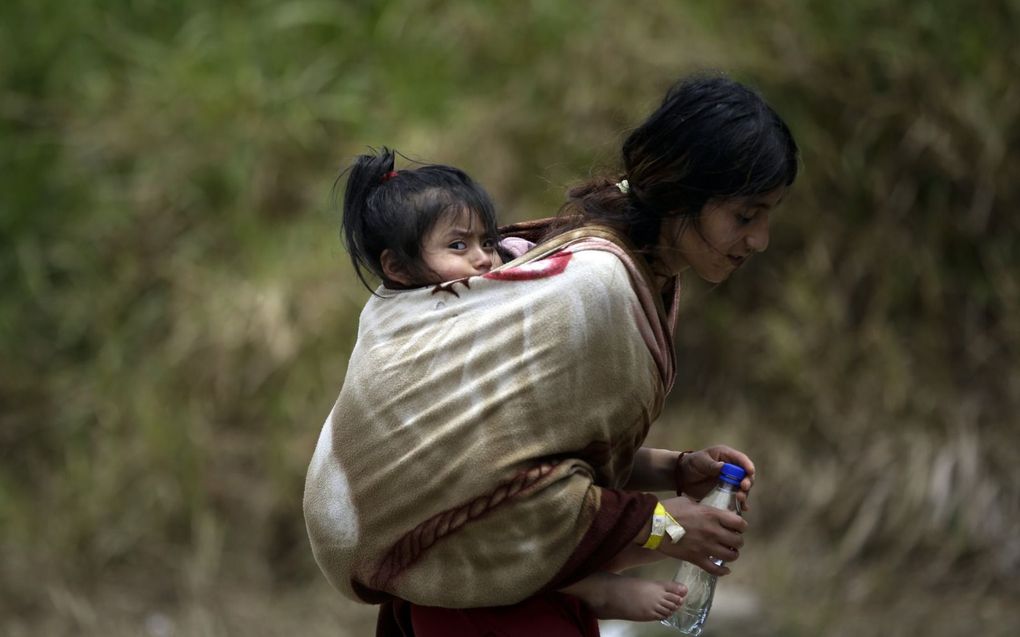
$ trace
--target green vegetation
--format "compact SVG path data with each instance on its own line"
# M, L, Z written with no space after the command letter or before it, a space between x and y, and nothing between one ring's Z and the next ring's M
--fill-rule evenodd
M877 634L904 635L1013 635L1019 630L1020 480L1016 471L1020 380L1020 163L1012 150L1020 144L1020 6L1010 0L930 3L862 1L495 2L267 0L11 1L0 4L0 273L0 634L115 634L364 634L373 611L336 600L310 557L299 507L305 464L341 382L364 298L342 252L330 190L339 167L368 145L390 145L411 156L463 166L489 188L507 221L553 214L567 184L614 162L619 142L677 76L695 69L721 69L758 87L789 121L803 150L803 175L775 218L771 250L728 284L709 290L692 283L677 334L682 374L652 441L680 449L725 440L750 452L760 467L748 549L730 579L754 591L764 610L734 628L753 635Z

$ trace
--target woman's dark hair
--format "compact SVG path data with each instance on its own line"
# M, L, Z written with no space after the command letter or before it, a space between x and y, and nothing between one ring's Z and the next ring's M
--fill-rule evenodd
M647 249L656 243L663 218L675 216L689 217L696 225L703 206L712 199L738 197L765 193L793 183L798 171L798 148L787 125L755 91L734 81L718 76L696 76L680 81L669 90L659 108L625 139L622 149L622 176L596 178L570 190L563 211L567 228L596 222L626 227L636 248ZM624 194L615 184L622 179L628 180L629 192Z
M421 242L437 221L447 215L469 210L477 215L493 239L498 235L494 207L487 193L463 171L450 166L427 164L414 168L394 171L395 151L384 147L379 150L358 156L351 166L338 177L337 184L347 173L347 181L343 199L342 233L357 276L368 289L372 289L365 275L366 270L388 284L397 285L385 276L381 262L382 251L389 249L402 267L414 278L426 279L431 274L421 259Z

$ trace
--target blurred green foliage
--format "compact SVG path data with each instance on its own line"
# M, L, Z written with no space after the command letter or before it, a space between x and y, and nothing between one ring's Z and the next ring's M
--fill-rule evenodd
M182 634L271 634L285 624L312 631L363 630L371 611L337 611L307 548L300 508L305 464L340 384L366 292L358 287L338 242L337 212L329 194L339 168L367 146L390 145L413 157L463 166L489 188L507 221L553 214L567 184L614 165L620 141L682 73L715 68L758 87L790 124L803 149L803 173L774 222L771 250L727 285L708 290L691 280L678 335L682 374L653 442L681 449L722 440L746 449L758 462L753 553L744 569L767 611L741 630L764 635L869 634L881 608L891 635L949 635L981 624L986 635L1015 634L1020 542L1020 481L1015 470L1020 381L1020 258L1018 236L1020 113L1020 6L1009 0L923 2L781 0L702 2L496 2L268 0L11 1L0 5L0 447L0 633L55 634L166 633L152 607L171 614ZM230 587L265 591L265 600L315 590L316 605L276 604L290 618L223 619Z

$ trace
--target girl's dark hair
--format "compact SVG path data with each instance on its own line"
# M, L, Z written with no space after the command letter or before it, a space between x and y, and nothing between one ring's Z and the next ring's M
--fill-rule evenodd
M431 164L395 171L395 151L384 147L379 150L358 156L352 165L338 177L337 184L347 172L347 180L343 200L342 233L357 276L368 289L372 289L366 277L366 270L388 284L397 285L385 276L381 262L382 251L389 249L403 268L415 279L427 279L431 274L421 259L421 241L437 222L446 215L458 213L466 209L476 213L492 238L498 236L494 207L487 193L463 171L450 166Z
M696 76L680 81L669 90L659 108L625 139L622 149L622 175L593 179L570 190L563 209L564 219L558 230L597 222L626 227L635 247L646 250L657 242L662 219L674 216L689 217L695 224L704 205L711 199L750 196L793 184L798 171L798 148L787 125L755 91L734 81L718 76ZM622 193L615 184L623 178L629 182L629 193Z

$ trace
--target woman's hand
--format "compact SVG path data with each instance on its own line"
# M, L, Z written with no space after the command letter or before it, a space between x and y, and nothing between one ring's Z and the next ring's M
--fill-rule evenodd
M665 555L690 562L708 572L719 576L729 574L730 570L726 567L717 565L712 558L728 562L736 561L744 541L742 535L748 526L748 522L735 513L699 504L686 497L681 496L661 501L664 507L687 531L677 544L671 544L668 536L664 538L657 550Z
M734 464L743 467L747 473L741 483L737 498L741 510L749 510L748 497L755 478L755 468L748 456L728 446L716 445L699 451L684 454L677 467L677 488L690 497L699 500L709 493L715 484L724 463Z

